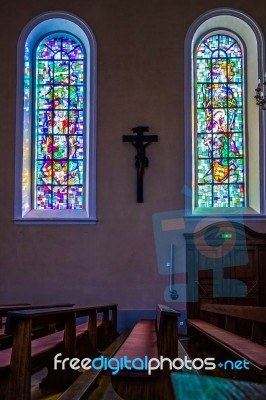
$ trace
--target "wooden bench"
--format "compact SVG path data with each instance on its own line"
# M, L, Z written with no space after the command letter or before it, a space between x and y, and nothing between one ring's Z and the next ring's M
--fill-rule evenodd
M65 307L70 307L74 305L73 303L66 303L52 304L44 305L46 304L40 305L35 305L27 303L22 303L24 304L10 304L0 305L0 329L3 326L5 321L3 321L9 311L16 311L30 309L39 309L46 308Z
M6 315L9 310L13 310L14 308L23 307L27 307L31 305L28 303L17 303L15 304L1 304L0 307L0 329L3 329L3 325L5 324L5 319Z
M187 319L188 327L192 328L192 332L196 332L206 337L236 358L249 361L250 367L260 374L263 381L266 374L266 347L263 346L264 341L266 318L266 307L212 304L203 304L200 309L202 319ZM250 331L248 337L240 336L241 332L247 333L248 328Z
M11 311L17 311L31 309L42 309L46 308L65 307L71 307L75 304L69 303L65 303L63 304L57 304L39 305L23 304L19 304L1 305L0 308L0 350L4 349L12 346L13 336L5 333L5 324L7 313ZM52 330L55 330L55 327L49 326L44 327L46 328L42 327L34 330L33 334L33 338L36 338L52 332Z
M48 367L48 375L44 380L43 384L64 386L72 382L80 374L70 368L55 370L53 363L55 353L62 353L62 358L68 357L71 358L76 357L78 349L77 344L80 338L86 338L82 345L87 352L86 357L97 354L97 313L107 313L107 310L115 310L118 305L103 305L105 306L73 307L68 307L15 311L7 313L6 334L14 334L13 347L0 351L1 391L4 399L11 400L30 400L30 381L32 364L41 362ZM63 324L64 329L40 338L32 340L32 330L36 327L54 323L59 324ZM89 321L81 325L76 325L76 318L89 316Z
M89 321L85 322L81 324L77 325L77 331L76 331L79 344L77 352L77 356L80 358L91 356L98 356L99 352L104 350L116 339L118 335L117 328L117 304L108 305L100 306L96 307L96 312L97 316L96 323L97 328L96 337L92 339L92 332L88 338L90 326L87 323L96 317L91 315ZM77 318L84 316L80 312L76 312ZM95 321L92 322L95 324Z
M127 338L115 355L115 359L122 359L126 356L129 361L138 358L142 360L147 359L164 357L173 360L178 357L178 322L179 312L164 305L158 304L157 309L156 320L141 320L136 324ZM146 366L140 362L136 362L134 367L130 370L124 367L117 374L112 374L113 370L109 369L108 373L111 377L112 384L116 392L123 398L130 399L153 398L159 399L160 398L170 400L172 395L168 390L170 386L167 364L167 362L162 371L157 371L149 375ZM140 370L140 365L145 368ZM156 379L150 379L156 375Z

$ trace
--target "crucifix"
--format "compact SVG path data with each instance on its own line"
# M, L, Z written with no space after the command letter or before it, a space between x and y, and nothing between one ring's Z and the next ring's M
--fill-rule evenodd
M137 153L135 157L135 166L137 170L137 203L143 203L143 177L145 169L149 166L149 161L146 155L146 148L150 143L158 141L158 135L144 135L144 132L149 132L149 127L139 126L131 130L137 135L123 135L123 142L130 142L136 149Z

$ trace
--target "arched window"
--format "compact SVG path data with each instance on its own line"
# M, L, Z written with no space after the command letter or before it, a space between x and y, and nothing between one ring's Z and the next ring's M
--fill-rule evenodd
M83 115L84 111L84 49L77 39L68 35L59 33L48 37L41 41L36 50L35 117L35 149L34 208L39 209L83 209L83 196L84 180L83 176L84 164L83 149L84 137Z
M185 133L186 155L186 215L193 217L204 215L212 216L229 215L255 219L263 217L266 213L265 191L266 187L265 160L265 139L264 130L266 114L262 114L254 100L255 90L258 82L258 78L262 79L264 74L264 41L260 30L256 23L245 14L237 10L223 8L212 10L200 16L192 25L187 33L185 45Z
M200 41L196 50L196 77L197 91L196 98L197 104L196 111L197 117L196 128L197 132L195 166L197 181L196 207L245 207L245 171L243 109L244 111L243 96L243 52L238 40L229 35L221 34L213 34L205 37Z
M19 84L17 103L17 136L15 220L19 222L85 223L96 222L95 187L95 84L96 80L95 65L96 46L93 34L85 23L71 14L60 12L43 14L30 22L21 34L18 47L18 80ZM23 55L20 48L24 49ZM24 78L24 84L20 85Z

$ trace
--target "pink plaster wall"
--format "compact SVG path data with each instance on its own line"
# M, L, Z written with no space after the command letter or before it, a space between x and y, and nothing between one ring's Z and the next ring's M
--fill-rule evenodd
M248 0L215 1L209 0L194 1L162 0L71 0L44 1L26 0L1 0L0 12L1 24L1 61L0 65L1 89L0 104L1 122L1 147L0 168L1 174L0 211L0 302L39 302L72 301L76 303L99 302L117 302L122 309L153 309L157 302L163 302L163 292L168 282L168 277L158 275L152 226L152 213L184 208L184 197L181 191L184 184L184 112L183 107L184 41L187 30L196 17L211 8L222 6L238 8L252 16L260 25L266 34L266 9L264 0L256 0L256 7ZM33 18L39 14L51 10L69 11L83 18L90 26L96 37L98 54L97 149L97 214L99 221L96 225L14 225L13 220L16 89L16 47L21 30ZM122 135L130 133L130 129L138 125L149 125L152 133L159 134L159 142L152 145L147 149L150 165L145 174L144 203L137 205L133 147L122 142ZM254 223L249 225L254 229L266 232L266 223Z

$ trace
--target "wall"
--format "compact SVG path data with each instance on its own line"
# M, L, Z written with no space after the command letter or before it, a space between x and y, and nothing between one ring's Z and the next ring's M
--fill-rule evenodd
M2 182L0 196L0 303L17 302L37 302L72 301L76 303L101 302L118 302L121 309L136 310L152 310L157 302L164 302L164 291L169 277L158 275L151 216L156 212L183 209L185 196L181 193L184 183L184 118L183 107L184 41L187 30L196 17L212 8L221 6L241 9L255 19L262 28L266 37L266 9L264 0L258 0L255 8L251 1L189 0L184 1L172 0L61 0L53 1L17 0L9 1L1 0L1 107L1 150L0 167ZM97 151L97 214L99 221L96 225L17 225L13 223L16 89L16 47L20 33L25 25L38 14L53 10L69 11L83 18L90 26L96 37L98 54ZM133 147L122 141L122 135L130 133L130 129L138 125L150 125L150 133L159 134L159 142L151 145L146 152L151 162L144 178L144 204L137 204ZM257 222L249 225L254 229L265 232L266 224Z

